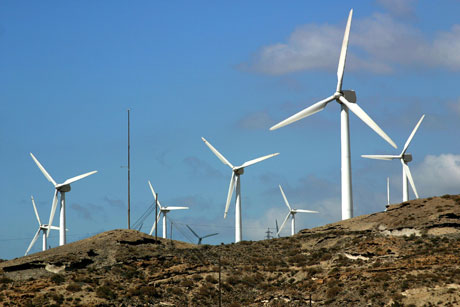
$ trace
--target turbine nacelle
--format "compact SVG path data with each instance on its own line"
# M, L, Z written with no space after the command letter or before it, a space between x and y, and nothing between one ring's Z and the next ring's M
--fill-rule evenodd
M402 157L403 161L407 163L412 161L413 157L412 159L412 154L408 153L406 153L402 155Z
M356 103L357 99L356 94L356 92L352 90L346 90L342 91L343 95L348 102L352 103Z
M241 175L244 174L244 168L233 168L233 172L237 175Z
M57 185L56 188L59 192L68 192L72 189L71 188L70 184L67 184L63 185Z
M342 91L336 91L333 96L339 103L343 103L339 100L340 97L344 97L348 102L352 103L356 103L357 99L356 96L356 92L353 90L344 90Z

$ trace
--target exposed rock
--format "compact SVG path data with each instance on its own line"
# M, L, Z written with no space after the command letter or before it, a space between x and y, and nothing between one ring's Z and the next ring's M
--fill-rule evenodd
M312 306L358 306L439 305L454 306L460 303L460 196L446 196L422 199L391 205L387 211L362 216L312 229L303 230L293 237L215 246L197 245L154 238L134 230L114 230L83 240L43 252L0 263L0 305L30 305L135 306L139 305L174 306L217 306L219 295L219 258L221 263L222 299L224 306L234 303L241 306L308 306L311 300Z

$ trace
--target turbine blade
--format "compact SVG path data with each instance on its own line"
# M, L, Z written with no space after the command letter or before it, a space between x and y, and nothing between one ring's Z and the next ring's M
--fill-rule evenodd
M47 179L49 181L55 186L57 185L53 178L52 178L46 170L40 163L32 153L30 153L31 156L34 161L44 175Z
M391 155L361 155L361 157L366 158L373 159L384 160L388 160L399 159L400 157L401 156Z
M426 115L422 115L422 116L413 130L411 134L407 140L404 146L403 150L401 154L404 154L409 146L411 141L419 127L425 116Z
M190 208L188 207L183 207L173 206L169 206L167 207L163 207L163 210L171 211L174 210L185 210Z
M299 212L304 213L320 213L317 211L315 211L303 209L294 209L293 211L297 213Z
M278 236L279 234L283 228L288 219L291 214L291 212L289 212L282 224L277 233Z
M28 247L28 248L25 253L25 257L29 252L30 250L37 240L40 232L40 227L35 234L35 235L32 240Z
M192 228L187 225L186 226L199 240L200 237L194 232Z
M39 225L40 226L42 225L39 216L35 203L33 196L31 196L31 198L35 214L37 218Z
M282 188L280 184L279 186L280 190L282 195L285 202L285 203L290 211L292 211L292 208L290 206L288 201Z
M154 220L154 224L153 224L150 232L149 235L153 235L152 234L156 227L160 218L161 212L161 210L158 214L158 215L155 221Z
M220 234L218 233L212 233L214 234L210 234L202 237L202 239L213 236Z
M223 163L227 165L231 168L233 169L233 165L219 152L203 137L202 138L202 139L204 142L210 149L221 161Z
M279 128L283 127L299 120L314 114L324 109L329 102L335 99L335 96L333 95L314 104L293 115L290 117L271 127L270 130L275 130Z
M245 162L244 164L236 168L239 169L244 168L260 162L262 161L278 155L280 154L278 153L275 153L271 154L261 157Z
M54 217L57 205L58 199L58 191L59 190L55 189L54 197L53 198L51 211L48 225L52 225L52 224ZM47 234L47 238L49 235L50 229L48 229Z
M158 205L161 211L162 208L160 203L156 198L156 194L150 181L148 179L148 183L153 196L156 203L158 203Z
M228 211L231 199L232 199L232 195L235 187L235 183L236 177L235 172L232 171L232 176L230 182L227 198L226 203L224 214L224 218L226 218Z
M341 97L340 95L339 100L344 104L359 118L378 134L391 145L395 148L397 148L396 144L395 144L389 136L371 119L357 103L351 103L342 96Z
M340 55L338 68L337 73L338 82L336 91L339 92L342 90L342 83L344 72L346 60L347 50L349 38L349 34L350 30L353 11L353 9L351 9L349 13L349 15L344 35L341 51Z
M53 230L60 230L60 228L56 226L49 226L46 228ZM68 229L65 230L68 231Z
M64 186L62 185L67 185L82 179L91 175L97 173L97 171L93 171L80 175L76 176L66 180L64 183L57 185L57 187Z
M409 168L407 164L401 159L401 164L402 162L403 167L405 170L406 175L409 180L411 186L413 190L415 195L416 195L416 198L419 198L411 173Z

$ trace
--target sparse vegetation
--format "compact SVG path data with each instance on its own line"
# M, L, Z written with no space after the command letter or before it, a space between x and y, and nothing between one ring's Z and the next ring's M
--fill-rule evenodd
M456 220L460 215L459 196L448 196L408 202L390 207L389 211L342 222L306 231L292 237L254 242L246 241L239 244L199 247L179 242L146 243L151 237L132 230L114 231L88 239L88 243L74 242L65 256L57 254L39 261L60 266L66 264L66 270L58 274L26 275L20 280L11 274L0 271L0 303L6 306L89 306L113 304L118 305L158 305L163 301L178 306L216 306L218 295L218 260L220 254L222 267L222 297L224 306L292 306L308 306L309 293L318 305L345 306L364 306L369 303L376 306L407 306L423 300L426 306L440 304L448 306L458 305L460 294L457 288L448 288L447 284L460 284L460 232L437 232L444 224L455 230ZM409 236L384 235L378 225L385 225L385 230L408 230ZM87 258L90 249L92 262L85 267L83 259ZM10 262L20 264L21 258ZM421 231L416 234L414 228Z

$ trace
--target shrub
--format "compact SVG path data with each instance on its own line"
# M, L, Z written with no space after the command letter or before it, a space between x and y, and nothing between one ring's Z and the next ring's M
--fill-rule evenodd
M77 283L73 283L69 284L66 288L66 290L72 292L76 292L81 291L81 285Z
M208 282L214 284L218 283L218 281L215 277L211 275L207 275L205 279Z
M64 282L65 280L65 278L60 274L56 274L51 277L51 281L52 281L56 284L60 284Z
M0 277L0 284L5 284L14 282L13 281L13 280L5 276L1 276L3 277Z
M329 288L326 293L327 298L330 299L335 298L340 292L340 288L338 286L334 286L334 287Z
M96 295L101 298L108 299L108 300L116 298L116 294L111 290L109 286L103 285L105 286L101 286L96 289Z

